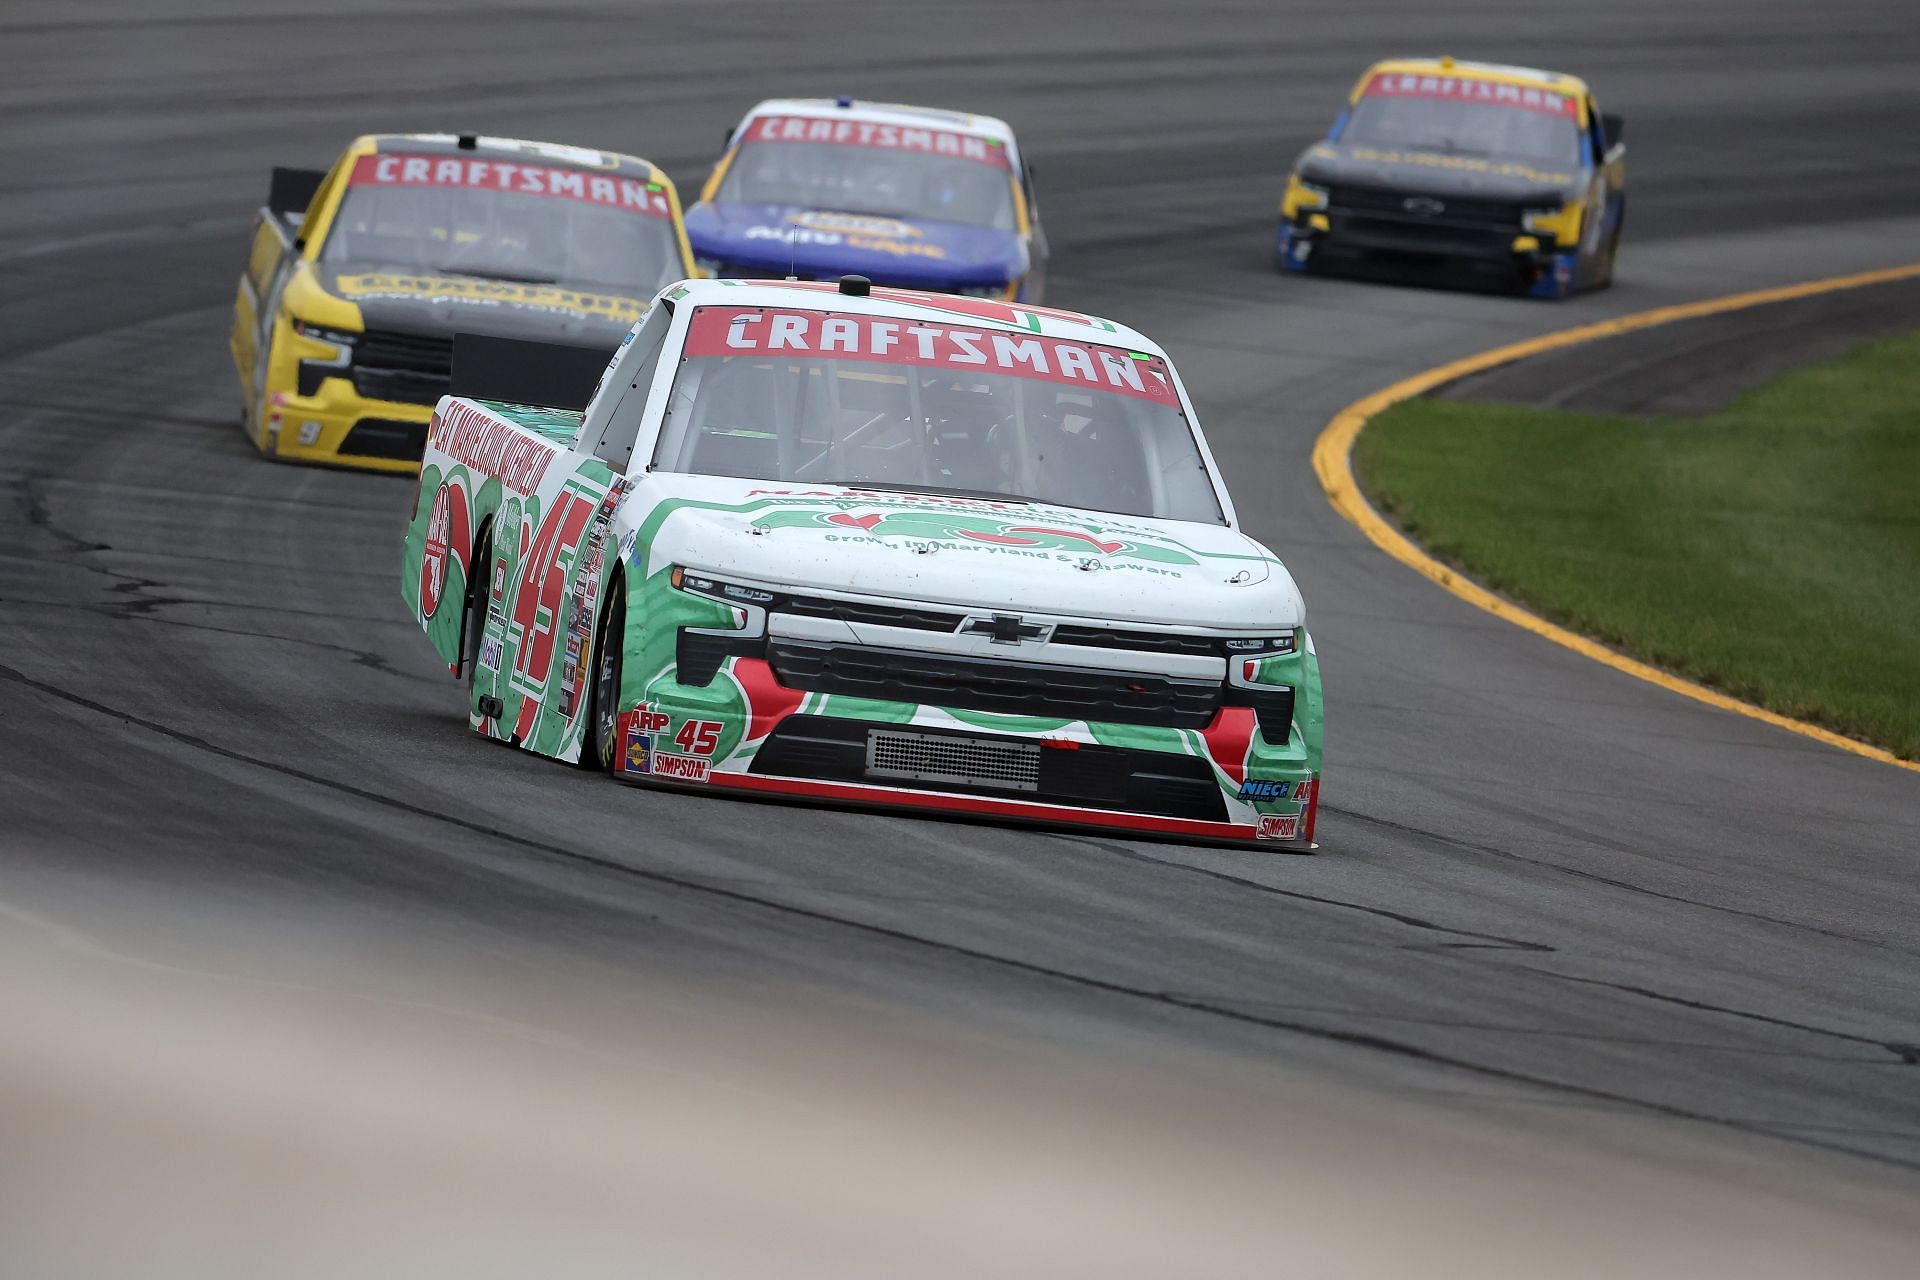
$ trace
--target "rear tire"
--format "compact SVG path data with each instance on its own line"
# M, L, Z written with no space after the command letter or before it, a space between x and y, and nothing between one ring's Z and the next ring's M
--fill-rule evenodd
M471 697L485 622L491 572L491 521L480 529L468 567L461 638L461 656L462 668Z

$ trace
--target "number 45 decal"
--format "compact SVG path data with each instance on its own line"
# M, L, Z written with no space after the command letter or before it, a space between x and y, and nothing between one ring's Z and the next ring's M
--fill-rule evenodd
M686 720L672 739L686 754L700 756L711 756L716 749L724 727L722 722L702 720Z
M552 669L555 642L569 570L598 499L570 487L562 490L544 516L522 563L509 617L508 635L515 651L510 684L524 695L542 697Z

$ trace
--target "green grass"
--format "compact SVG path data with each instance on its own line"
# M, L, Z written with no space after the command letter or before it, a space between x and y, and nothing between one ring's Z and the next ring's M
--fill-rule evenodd
M1361 483L1377 504L1434 554L1556 622L1738 698L1881 745L1907 759L1920 759L1920 333L1862 348L1840 360L1795 371L1750 392L1715 415L1699 419L1642 419L1439 400L1406 401L1376 418L1360 435L1354 456Z

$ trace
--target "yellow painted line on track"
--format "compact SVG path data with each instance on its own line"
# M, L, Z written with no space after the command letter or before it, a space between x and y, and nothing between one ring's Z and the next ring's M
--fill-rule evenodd
M1352 449L1367 421L1393 405L1469 375L1550 351L1659 325L1871 285L1920 278L1919 263L1643 311L1516 342L1423 371L1350 404L1334 416L1315 441L1312 463L1329 501L1340 514L1363 531L1383 551L1470 604L1595 661L1688 698L1808 737L1854 754L1920 773L1920 765L1827 729L1758 707L1659 669L1557 625L1475 583L1430 556L1379 514L1359 490L1352 468Z

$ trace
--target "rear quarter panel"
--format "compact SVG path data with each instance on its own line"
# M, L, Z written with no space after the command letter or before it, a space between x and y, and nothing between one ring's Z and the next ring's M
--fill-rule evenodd
M469 581L484 574L478 627L479 649L472 673L469 718L474 729L558 758L577 759L580 746L589 652L605 570L612 516L627 487L602 460L571 451L582 417L577 413L448 398L435 410L402 561L402 598L451 672L461 674L464 609ZM493 699L500 703L496 715L482 711Z

